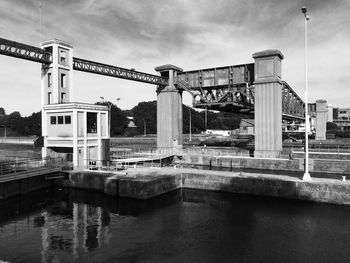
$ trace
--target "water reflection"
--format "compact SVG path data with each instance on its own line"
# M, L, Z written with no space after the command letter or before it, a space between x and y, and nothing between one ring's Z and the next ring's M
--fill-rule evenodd
M109 232L110 216L110 211L100 206L95 207L90 205L67 201L72 198L68 198L68 200L59 202L58 206L52 207L34 219L34 225L41 227L41 239L42 243L41 260L43 263L56 261L62 256L67 257L67 254L71 254L74 259L78 259L79 255L101 247L102 246L109 243L112 234ZM57 218L64 215L65 219Z
M98 193L64 189L31 194L0 203L0 260L12 262L130 262L157 262L238 262L347 262L350 255L347 249L350 245L350 223L347 219L350 215L350 207L323 205L285 200L191 190L177 191L151 200L141 201L108 197Z
M40 229L41 249L41 262L59 262L64 261L77 260L88 253L104 246L109 245L113 235L110 230L111 216L111 212L116 217L136 217L142 214L154 211L181 201L182 199L181 191L171 193L164 198L159 198L152 200L137 200L107 197L99 193L65 189L60 191L56 190L52 192L41 192L28 195L26 199L16 198L3 203L7 210L15 212L12 214L0 213L0 229L6 226L14 225L12 236L19 234L23 234L23 228L17 229L17 222L23 227L24 217L27 220L26 229ZM6 222L8 218L13 216L17 217L14 221ZM46 195L46 202L40 201L43 195Z

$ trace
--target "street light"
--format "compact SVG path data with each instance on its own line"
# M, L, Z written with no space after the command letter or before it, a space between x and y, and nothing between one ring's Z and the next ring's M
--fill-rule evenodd
M305 181L310 181L311 177L309 173L309 160L308 141L308 129L309 125L308 108L308 69L307 48L307 23L310 18L307 13L307 8L302 6L301 10L304 15L305 19L305 163L303 179Z
M145 119L143 117L142 119L144 123L144 136L146 136L146 128L147 128Z
M191 110L192 109L188 108L189 114L189 141L191 142L192 141L191 126Z

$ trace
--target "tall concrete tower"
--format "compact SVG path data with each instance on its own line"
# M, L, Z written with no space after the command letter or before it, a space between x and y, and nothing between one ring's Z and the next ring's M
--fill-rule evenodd
M72 78L73 52L72 45L66 42L56 39L51 40L40 43L42 48L48 51L52 54L52 63L48 65L43 64L42 68L41 83L42 103L42 107L46 105L51 104L66 103L71 101L72 97Z
M73 50L71 44L57 39L41 42L41 48L51 53L52 55L52 63L48 65L46 64L42 64L41 77L41 86L42 122L42 135L44 138L48 136L48 128L47 113L44 109L45 105L67 103L71 101L72 97L72 92L71 87L73 87L72 83L73 67L72 69L73 61ZM43 147L42 152L42 156L43 158L47 157L47 147Z

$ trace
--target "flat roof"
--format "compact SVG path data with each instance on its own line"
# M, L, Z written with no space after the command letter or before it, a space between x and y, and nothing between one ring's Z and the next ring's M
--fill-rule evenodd
M92 104L77 102L70 102L68 103L62 103L45 105L43 108L45 110L56 110L77 109L90 110L107 111L109 110L108 106Z

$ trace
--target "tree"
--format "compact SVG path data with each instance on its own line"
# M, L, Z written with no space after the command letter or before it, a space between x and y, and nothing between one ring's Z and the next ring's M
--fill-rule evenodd
M21 125L22 118L19 112L18 111L14 111L16 112L12 112L9 116L8 114L7 123L7 125L12 131L20 133L21 131L20 127L22 124Z
M123 111L114 104L108 101L103 101L105 102L98 102L94 104L99 105L103 105L109 107L110 107L111 112L111 117L110 115L111 121L111 127L110 129L111 133L111 137L115 136L119 136L123 134L126 129L128 124L128 120L126 115L125 115Z
M131 110L139 134L144 134L145 130L144 130L146 127L146 133L149 134L156 134L157 132L157 102L155 101L152 101L148 102L141 102Z
M336 123L332 122L327 122L326 125L326 130L328 131L333 130L333 131L338 129L338 127Z
M0 116L2 116L6 114L5 109L1 107L0 108Z

